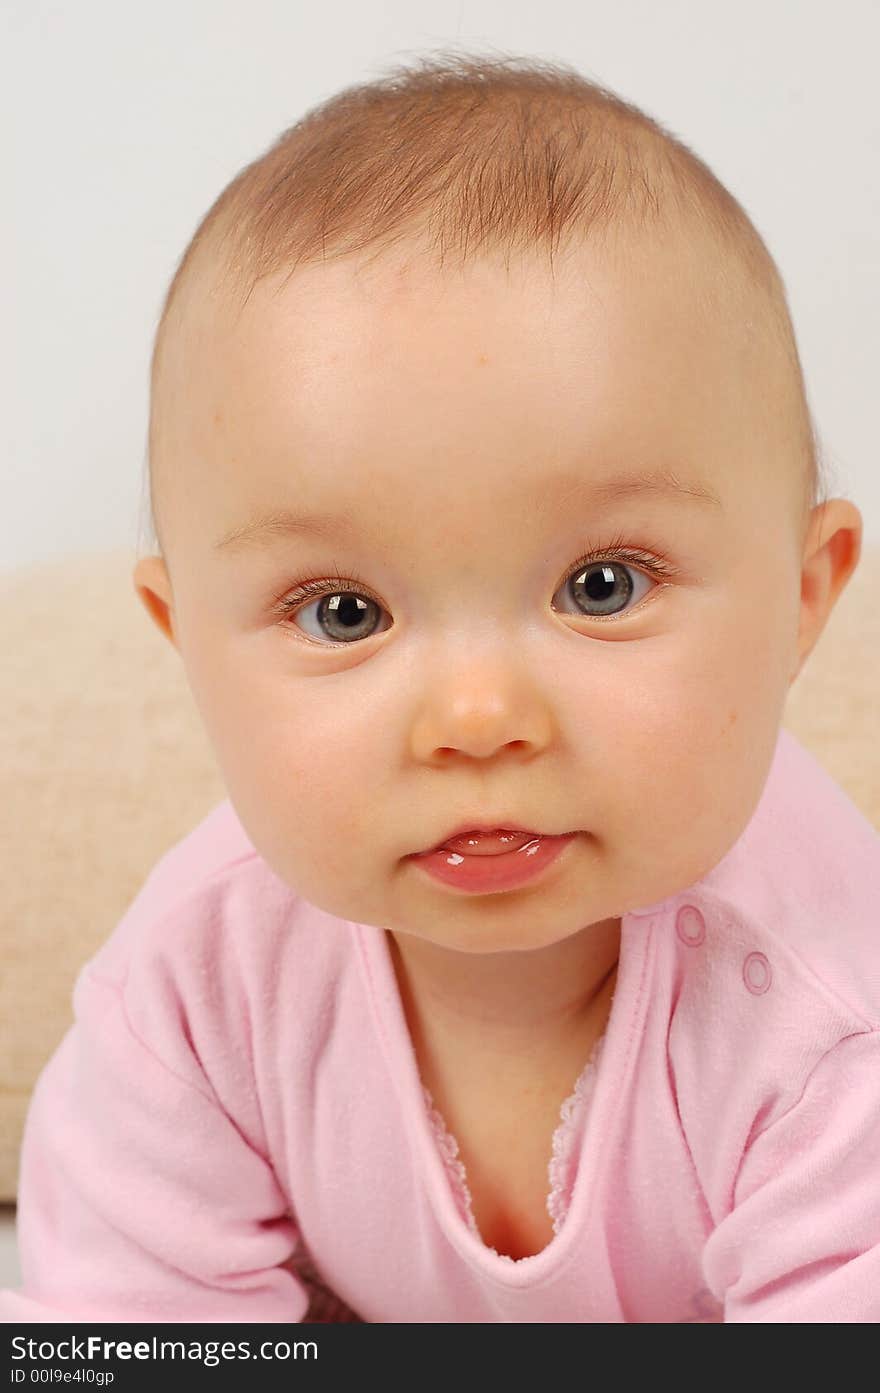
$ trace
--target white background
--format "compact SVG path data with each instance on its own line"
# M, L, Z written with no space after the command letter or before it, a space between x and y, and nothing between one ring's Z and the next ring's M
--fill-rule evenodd
M874 422L880 343L880 112L875 92L880 16L878 0L662 0L338 0L328 5L282 0L79 0L1 0L0 33L4 179L0 250L4 273L0 480L0 571L97 549L138 546L142 531L150 352L165 289L196 224L227 182L311 106L350 83L377 77L389 65L441 48L561 59L643 108L691 146L745 206L780 267L789 295L812 407L829 462L832 493L851 498L863 512L866 540L880 541L880 474Z

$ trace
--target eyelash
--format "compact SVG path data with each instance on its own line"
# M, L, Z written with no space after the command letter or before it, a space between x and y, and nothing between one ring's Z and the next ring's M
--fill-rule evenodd
M337 570L333 572L335 583L329 577L318 580L301 577L272 605L272 614L281 619L289 619L307 600L354 590L381 606L379 599L365 582L355 572L343 577ZM620 561L648 572L654 579L667 579L678 574L676 569L664 553L655 554L623 546L623 537L617 537L606 548L592 548L582 555L566 574L564 585L580 570L603 561ZM349 646L328 642L321 647Z

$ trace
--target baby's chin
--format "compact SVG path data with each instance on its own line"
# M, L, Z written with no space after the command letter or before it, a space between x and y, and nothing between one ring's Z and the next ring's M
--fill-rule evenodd
M396 906L383 916L345 915L354 922L371 923L398 939L402 938L411 944L420 943L445 952L476 956L498 953L530 953L553 949L567 943L571 948L577 936L606 936L610 932L620 934L620 916L590 910L586 904L563 904L546 896L542 904L515 891L501 895L471 896L465 901L452 895L442 907L429 903L400 910Z

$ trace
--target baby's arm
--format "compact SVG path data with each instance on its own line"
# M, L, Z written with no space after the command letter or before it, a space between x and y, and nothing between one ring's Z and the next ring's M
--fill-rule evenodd
M135 1032L127 1014L124 984L103 979L85 968L77 980L74 998L76 1020L39 1077L26 1120L18 1201L18 1237L23 1283L21 1291L0 1290L0 1321L295 1322L305 1319L308 1289L285 1264L297 1243L297 1231L270 1163L248 1141L222 1106L203 1072L181 1018L178 1038L166 1028L161 1034L163 1058Z
M877 1323L880 1319L880 1031L868 1031L843 1038L820 1058L796 1104L758 1135L745 1153L736 1183L734 1207L713 1232L704 1249L704 1270L711 1288L724 1299L724 1322Z

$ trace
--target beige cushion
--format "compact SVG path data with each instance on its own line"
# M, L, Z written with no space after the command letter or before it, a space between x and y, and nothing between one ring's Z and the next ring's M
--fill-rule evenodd
M24 569L0 577L0 639L3 655L3 719L0 736L6 790L0 803L3 900L0 929L0 1200L15 1199L22 1123L35 1078L73 1020L71 994L77 971L109 934L159 857L227 796L176 652L148 617L132 586L133 555L127 549ZM859 567L841 596L823 635L789 694L784 723L810 750L880 830L880 759L876 707L880 675L880 547L864 547Z

